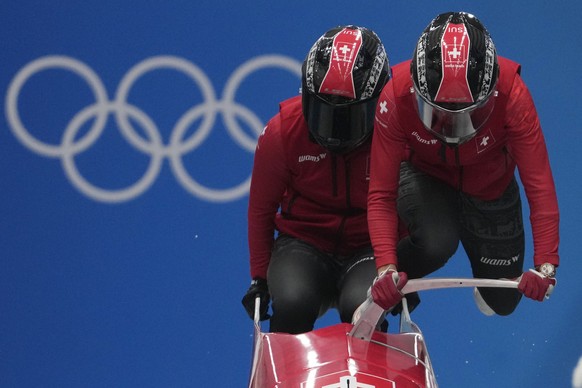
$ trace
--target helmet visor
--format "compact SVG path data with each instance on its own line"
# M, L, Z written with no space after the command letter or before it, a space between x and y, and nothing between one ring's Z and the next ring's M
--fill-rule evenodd
M307 115L306 119L310 132L319 144L331 151L338 152L345 152L351 150L364 142L373 131L374 119L377 98L369 99L358 103L332 104L327 102L315 95L311 95L308 99Z
M426 128L436 136L448 144L461 144L469 140L474 137L488 119L493 111L495 99L493 95L482 103L458 110L449 110L442 107L433 105L427 102L417 92L416 96L418 112L420 118Z

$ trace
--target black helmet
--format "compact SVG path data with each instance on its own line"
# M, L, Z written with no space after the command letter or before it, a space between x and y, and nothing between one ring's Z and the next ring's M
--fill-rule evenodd
M411 72L417 97L418 113L426 128L442 140L450 144L460 144L472 138L487 120L492 112L495 98L491 98L494 94L499 72L496 50L488 31L475 16L462 12L450 12L441 14L431 21L422 34L417 44L411 65Z
M390 77L389 61L384 48L378 36L372 31L366 28L351 25L347 26L339 26L328 31L315 42L304 61L302 69L302 97L303 111L311 136L321 145L331 151L339 153L350 151L368 139L373 130L374 118L377 99L383 87Z

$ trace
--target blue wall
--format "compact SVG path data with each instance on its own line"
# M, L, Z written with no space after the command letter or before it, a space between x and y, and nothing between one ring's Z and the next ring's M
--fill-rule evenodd
M422 304L412 316L425 333L440 386L507 387L569 387L572 371L582 353L579 233L581 176L582 111L580 101L582 46L578 25L582 4L575 0L556 2L508 1L300 1L284 2L262 1L36 1L4 1L0 6L0 86L5 110L0 125L0 381L1 387L244 387L250 367L252 326L239 302L249 283L246 232L247 193L254 142L264 123L277 111L277 102L298 92L300 64L312 43L326 30L338 24L360 24L374 29L383 39L393 65L408 58L422 29L439 12L462 9L476 14L490 30L500 54L523 63L522 74L534 96L545 132L562 210L559 284L552 298L542 304L525 299L512 316L488 318L478 313L469 290L443 290L424 294ZM436 276L468 276L471 272L461 251ZM319 321L320 326L338 322L334 311ZM528 233L528 265L531 261L531 237Z

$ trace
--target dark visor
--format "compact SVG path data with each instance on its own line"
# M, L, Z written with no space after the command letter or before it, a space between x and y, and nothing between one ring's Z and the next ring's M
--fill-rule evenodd
M361 102L355 103L331 105L317 96L311 95L308 101L307 118L306 116L308 126L312 134L321 145L332 150L352 149L362 143L372 133L377 98L369 99Z

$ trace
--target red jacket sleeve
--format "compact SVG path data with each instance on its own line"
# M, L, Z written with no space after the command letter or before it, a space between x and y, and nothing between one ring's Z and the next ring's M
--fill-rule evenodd
M255 152L251 182L248 212L248 239L250 255L250 273L252 278L266 278L275 232L275 218L282 197L285 191L289 178L281 132L279 115L276 115L267 125L259 138Z
M375 255L377 268L389 264L397 264L396 248L398 241L398 217L396 203L398 189L400 165L405 149L406 139L398 124L392 81L384 89L378 101L371 151L371 158L370 181L368 200L368 219L369 231Z
M559 264L558 246L559 242L559 212L556 192L548 155L538 116L530 93L520 76L516 74L507 108L507 126L509 135L508 144L510 153L517 165L521 181L529 204L534 248L534 265L538 265L548 262L555 265Z

